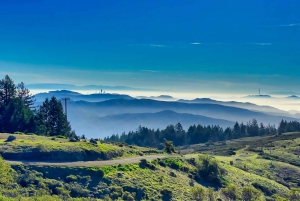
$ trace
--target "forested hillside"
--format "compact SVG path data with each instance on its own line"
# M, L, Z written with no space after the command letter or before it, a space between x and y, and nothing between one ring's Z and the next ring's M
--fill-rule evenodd
M35 98L25 86L26 85L22 82L16 85L12 79L7 75L0 82L0 132L5 133L23 132L24 133L34 133L39 135L54 136L61 135L70 138L77 136L74 131L72 131L70 123L68 122L61 103L56 97L46 98L44 102L38 107L34 107Z
M286 122L288 121L283 120L280 122L278 127L270 124L266 126L262 123L258 123L256 119L253 120L245 124L236 122L232 127L228 127L225 129L217 125L213 126L193 125L189 127L187 131L183 129L182 125L179 123L175 125L170 125L165 128L167 129L158 130L150 129L146 127L141 127L135 132L124 133L120 135L112 135L105 138L104 137L104 141L111 142L124 142L130 144L134 144L140 146L147 146L161 148L161 143L166 139L174 142L174 146L179 146L195 144L202 143L210 143L214 142L241 138L246 137L262 136L274 134L280 134L288 132L300 131L300 123L296 121Z

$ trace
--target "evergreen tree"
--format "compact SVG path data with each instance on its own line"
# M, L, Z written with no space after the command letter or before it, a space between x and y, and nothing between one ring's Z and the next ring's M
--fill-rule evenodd
M4 104L4 106L8 106L10 101L14 98L15 98L16 94L16 87L13 80L7 75L6 75L4 79L0 80L0 102Z
M238 122L236 122L233 128L233 138L238 138L240 135L240 126Z
M13 133L17 131L28 133L26 132L35 132L35 126L34 115L32 111L27 107L21 99L16 98L14 99L13 99L9 102L8 106L3 109L2 108L1 122L2 126L1 128L2 132Z
M26 88L24 83L22 82L18 84L17 89L17 97L21 99L28 108L33 108L33 107L35 100L34 98L35 96L31 94L29 90Z
M286 131L286 127L287 123L286 121L282 120L279 125L278 130L278 134L281 134L285 132Z
M70 137L72 133L70 124L67 120L66 115L64 114L62 105L60 101L59 101L54 97L53 97L49 100L47 97L41 106L40 106L37 112L37 125L38 123L37 132L40 134L51 136L63 135L67 137Z

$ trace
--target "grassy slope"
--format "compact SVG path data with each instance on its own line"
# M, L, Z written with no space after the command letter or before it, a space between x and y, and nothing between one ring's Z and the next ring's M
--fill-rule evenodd
M70 142L66 139L57 138L53 140L49 137L40 136L32 135L21 135L15 134L17 139L11 142L4 142L10 134L0 134L0 153L5 159L14 160L42 160L65 161L99 160L104 160L122 157L140 155L155 153L161 153L157 150L133 146L130 147L121 145L119 146L111 144L103 143L98 142L96 146L88 142Z
M14 165L13 168L18 174L22 182L19 183L23 184L26 180L25 188L3 189L0 188L0 194L6 195L13 195L17 197L21 195L24 197L29 196L40 196L54 195L58 192L68 192L74 198L82 196L89 196L99 200L104 199L105 195L110 195L111 198L119 199L124 198L127 192L136 200L150 200L157 201L162 200L166 201L171 200L192 200L190 190L194 186L200 186L188 177L188 173L182 171L159 165L159 161L168 164L176 163L180 167L187 167L191 169L194 168L185 161L180 159L173 158L156 160L147 163L152 165L151 168L138 164L132 164L108 166L96 167L66 167L50 166L46 167L32 166L25 166ZM61 193L59 200L63 198Z
M300 133L290 133L280 136L273 136L246 138L226 142L226 144L222 143L215 143L215 146L197 145L193 145L187 148L191 154L186 155L186 158L197 157L200 149L203 152L213 154L215 158L221 162L221 166L226 169L227 172L224 177L227 182L235 184L240 189L244 186L253 185L257 188L263 190L268 197L277 194L284 196L288 193L290 188L299 186L300 182L300 167L294 165L300 148ZM201 185L194 180L190 178L188 173L159 165L157 160L152 162L156 169L146 168L136 164L117 165L88 168L56 167L39 167L35 166L25 167L28 171L32 172L36 171L42 173L39 180L44 180L44 183L51 182L59 182L65 190L71 190L73 183L68 181L67 177L71 175L76 175L76 180L72 182L80 184L84 190L88 191L90 196L103 199L103 195L108 194L112 197L116 196L120 197L124 196L127 192L136 197L143 197L147 200L170 200L169 194L173 200L192 200L190 192L193 185ZM98 143L97 148L85 142L71 143L63 139L59 139L55 141L48 138L36 136L22 136L14 142L9 145L5 144L0 138L0 147L6 146L10 146L10 152L18 152L26 150L28 147L44 146L52 151L59 149L69 152L70 150L76 153L86 149L90 149L101 152L108 152L112 150L123 150L125 156L134 150L128 147L121 147L114 145ZM162 159L167 165L170 160L179 160L180 166L187 166L191 170L195 168L182 159ZM87 176L92 176L88 184L83 184ZM134 148L139 151L147 151L147 149L139 148ZM215 186L212 184L202 183L206 186ZM234 155L227 155L233 151L237 154ZM22 166L14 166L17 171ZM6 139L5 134L0 134L1 137ZM267 160L270 155L273 160Z
M187 158L194 157L198 152L207 153L213 155L217 160L221 161L222 166L227 170L227 175L224 177L229 181L240 187L251 184L264 191L266 195L278 194L283 196L288 193L289 189L300 186L300 164L299 160L300 148L300 133L287 133L279 136L277 135L260 137L244 138L225 142L218 142L211 146L203 144L189 146L182 152L191 153L186 155Z

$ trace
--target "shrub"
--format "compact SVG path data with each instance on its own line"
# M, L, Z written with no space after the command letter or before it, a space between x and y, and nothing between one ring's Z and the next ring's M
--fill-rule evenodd
M6 164L4 160L1 156L0 154L0 184L6 184L12 181L13 179L12 171L11 167L7 164Z
M89 190L83 188L83 187L76 183L72 183L74 184L70 185L70 192L71 190L70 195L73 197L88 197L89 195Z
M262 193L253 187L252 186L250 187L244 187L242 190L242 199L245 201L255 201L259 199L261 197Z
M296 189L294 188L289 192L288 197L290 201L299 201L300 199L300 189Z
M12 135L8 136L8 137L6 141L7 142L11 142L17 139L16 138L16 137Z
M73 175L68 175L70 176L67 176L65 180L67 181L65 182L69 182L68 183L77 181L78 177L77 179L77 176Z
M216 183L217 184L221 184L221 178L222 174L221 173L222 171L217 160L207 155L199 155L199 157L197 161L196 162L197 171L198 177L201 177L210 182Z
M165 161L160 161L158 162L160 166L164 167L168 166L163 162Z
M97 141L95 139L91 138L90 141L90 143L97 145Z
M205 189L202 187L193 187L191 190L191 194L194 199L194 200L198 201L202 201L205 200L206 194Z
M140 164L145 165L149 162L145 159L141 159L140 162Z
M172 197L172 191L171 191L167 189L163 189L162 191L161 189L161 193L163 196L167 196Z
M269 186L264 186L256 182L252 184L254 188L255 187L257 189L261 190L265 195L270 196L277 193L276 190L272 190L267 187Z
M215 201L216 199L216 194L214 188L210 187L209 187L206 192L207 196L207 200L210 201Z
M124 192L122 198L124 199L122 200L129 201L135 201L134 197L128 192Z
M67 190L62 187L56 187L54 191L54 194L65 197L69 197L70 195L70 191Z
M169 140L164 139L164 144L163 142L164 150L169 154L175 153L175 149L172 141L167 141Z
M123 191L123 189L121 187L117 186L111 186L110 189L110 197L113 199L119 199L117 198L122 197Z
M176 174L174 172L170 172L169 175L173 177L176 177Z
M228 187L224 188L222 188L220 192L221 192L221 193L226 199L231 200L237 200L239 196L238 193L237 187L234 185L229 185Z
M71 138L70 137L69 142L77 142L77 139L73 138Z

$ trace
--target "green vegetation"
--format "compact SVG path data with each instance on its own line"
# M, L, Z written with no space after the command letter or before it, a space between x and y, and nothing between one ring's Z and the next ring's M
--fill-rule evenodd
M47 97L43 104L35 110L33 106L35 101L34 97L26 87L22 81L20 84L15 85L13 81L7 74L4 79L0 80L0 132L5 133L23 132L24 133L35 133L40 135L53 136L57 136L62 135L69 138L76 137L75 131L72 131L70 124L67 120L66 115L64 114L62 105L60 101L53 97L49 100Z
M175 149L172 141L167 141L169 140L164 139L164 144L163 142L164 149L166 152L170 154L175 153Z
M141 126L137 132L131 132L120 136L114 135L104 140L94 139L87 140L85 136L76 136L65 116L61 103L54 97L47 99L37 110L33 110L34 98L23 83L16 85L7 75L0 83L0 132L8 132L0 134L0 201L22 200L26 201L35 200L106 200L152 201L191 200L197 201L234 200L249 201L264 200L273 201L300 200L300 133L292 132L300 130L300 123L281 121L277 130L275 126L259 124L255 119L246 124L237 123L231 128L223 129L217 126L192 126L185 132L179 122L176 126L171 125L163 130L152 130ZM110 161L103 166L97 166L96 160L106 160L126 157L139 155L134 162L126 159ZM157 148L164 148L166 159L159 156L152 156L150 161L140 157L149 154L163 154ZM40 161L40 163L25 163L19 165L22 160ZM15 160L10 167L4 160ZM154 148L142 148L131 144L154 147ZM175 146L182 146L176 148L181 156L175 154ZM90 166L78 161L89 161ZM68 161L77 162L66 165ZM51 163L55 161L60 163Z
M88 167L56 166L44 166L32 165L28 166L16 165L9 166L0 158L0 193L4 200L37 200L47 199L50 195L52 200L82 200L86 199L93 200L161 200L166 201L171 200L214 201L218 198L225 200L241 200L245 201L268 200L272 201L279 200L299 200L299 192L298 187L300 168L281 161L272 161L262 158L259 152L254 152L262 145L268 146L267 141L275 145L281 147L287 143L298 143L298 133L282 134L278 139L276 136L258 137L262 142L257 143L251 138L225 142L224 149L228 149L235 143L242 149L235 150L235 155L224 156L200 154L191 154L181 157L174 155L168 158L149 160L143 159L137 164L124 164ZM64 153L70 150L78 150L83 149L96 151L100 150L105 152L121 150L129 154L130 151L149 151L149 149L121 144L108 144L96 140L97 143L88 141L71 142L67 139L56 137L54 141L49 137L20 134L14 134L17 138L10 142L5 142L10 134L1 134L1 147L8 146L12 150L17 147L16 151L25 145L31 145L45 143L45 150L57 148L62 149ZM225 152L217 146L209 145L212 152Z
M13 165L12 168L0 158L1 170L12 174L6 174L2 179L0 185L0 192L3 196L12 198L16 200L22 197L32 198L36 197L45 198L45 196L56 196L57 200L71 200L75 198L88 197L96 199L111 200L169 200L173 199L180 200L192 200L192 193L189 191L194 187L202 187L188 177L189 168L183 167L193 167L185 159L163 159L151 161L143 161L139 164L129 164L98 167L80 167L76 168L72 167L46 166L31 166ZM160 166L159 160L175 168ZM171 164L178 163L180 160L180 166L176 167ZM180 167L187 172L181 171ZM10 181L7 186L7 181Z
M96 141L92 143L84 140L82 140L75 142L71 142L67 139L61 138L53 138L42 136L33 135L17 134L12 135L8 134L0 134L0 153L5 159L12 160L31 160L58 161L77 161L100 160L105 160L122 157L151 154L157 154L162 152L155 149L137 147L135 146L128 146L124 144L112 144L104 143L100 141ZM7 139L12 138L9 136L13 136L17 139L8 142Z
M104 141L111 142L125 142L128 144L135 144L139 146L147 146L159 148L162 148L161 144L165 143L165 139L173 142L175 146L180 146L190 144L207 143L208 146L214 142L240 138L244 137L255 136L261 136L273 134L278 132L275 125L270 125L266 126L261 123L260 124L254 119L246 124L236 122L232 128L229 127L225 129L217 125L213 126L209 126L195 125L189 127L187 131L183 130L182 125L179 123L175 125L168 125L165 129L161 130L156 130L145 127L140 127L137 131L133 132L129 132L128 134L123 133L122 135L113 135L109 137L104 138ZM284 126L288 128L284 129L286 130L300 131L300 127L294 126L295 122L285 122Z

